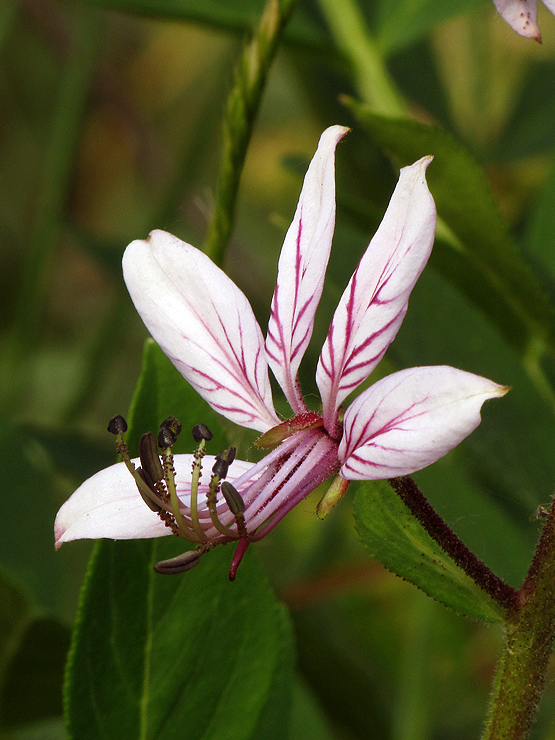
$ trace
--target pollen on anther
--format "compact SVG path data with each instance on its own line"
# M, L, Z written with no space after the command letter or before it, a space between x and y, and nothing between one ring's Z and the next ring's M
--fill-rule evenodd
M128 427L124 417L120 415L115 415L109 422L107 427L107 431L115 435L122 434L126 432Z
M158 437L158 444L162 449L166 449L173 446L177 440L177 436L170 427L162 427L159 432Z
M192 432L193 439L196 443L200 443L202 440L209 441L212 439L213 435L209 428L205 424L200 423L193 427Z

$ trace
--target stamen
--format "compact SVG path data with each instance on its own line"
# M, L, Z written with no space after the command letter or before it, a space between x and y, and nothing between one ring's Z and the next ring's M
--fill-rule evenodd
M115 415L109 422L107 429L109 432L115 435L122 434L126 432L128 427L124 417L120 415Z
M150 431L142 435L139 442L139 454L142 468L146 476L146 481L150 487L160 493L159 487L164 479L164 474L159 455L157 446L153 435Z
M198 447L195 451L192 469L190 502L190 511L193 528L195 532L202 542L207 540L206 536L203 531L198 517L198 488L202 467L202 459L205 453L205 448L207 437L211 440L212 434L205 425L200 424L193 428L193 436L198 443Z
M161 512L166 511L158 504L154 501L152 497L148 496L143 492L142 488L138 486L139 492L143 500L150 509L158 514L163 513ZM148 488L152 491L153 495L157 495L156 489L153 489L151 484L146 478L145 472L142 468L138 468L136 472L143 481Z
M175 575L190 570L197 565L200 560L201 554L195 550L193 551L188 551L168 560L160 561L154 565L154 570L161 574Z
M228 482L224 481L221 486L222 493L230 510L235 517L237 529L241 539L248 540L249 538L244 515L245 508L245 504L239 492Z
M162 459L163 463L164 477L168 491L172 512L178 527L184 533L188 533L190 530L180 510L180 502L177 493L175 481L175 471L171 449L176 440L176 436L169 427L162 427L158 436L158 442L162 450Z
M162 449L166 449L170 448L174 445L177 440L177 435L168 427L161 427L158 436L158 444Z
M228 481L224 481L221 486L222 493L231 512L236 516L243 514L245 510L245 504L239 492Z
M182 429L182 425L180 421L174 417L170 416L160 425L160 429L164 428L168 428L174 433L176 437L180 434Z
M207 500L209 510L212 523L219 532L227 536L234 536L232 529L220 521L217 511L217 496L221 480L226 478L230 465L236 457L236 447L230 447L218 454L212 469L213 475L211 479Z
M211 471L221 479L225 479L228 473L229 467L234 460L236 455L236 447L229 447L216 456L216 461Z
M212 433L207 426L201 423L192 428L192 433L195 443L199 444L202 440L209 441L214 437Z
M108 427L109 432L116 435L116 451L121 457L124 463L131 474L136 484L142 498L152 511L159 513L161 509L160 504L160 492L155 488L154 481L148 479L148 474L144 474L141 469L137 470L131 461L128 449L122 435L127 429L127 425L124 418L119 415L110 420Z

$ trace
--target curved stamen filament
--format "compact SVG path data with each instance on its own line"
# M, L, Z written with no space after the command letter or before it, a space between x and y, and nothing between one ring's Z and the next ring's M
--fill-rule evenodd
M200 439L198 446L194 454L194 460L192 470L190 501L190 513L193 529L201 541L206 541L207 538L200 524L198 513L198 489L200 477L202 469L202 459L205 453L206 439Z
M177 493L175 481L175 469L173 463L173 455L170 448L162 449L162 458L164 470L164 476L169 495L171 507L171 511L175 519L178 529L185 534L191 531L180 510L180 502Z
M121 457L128 470L131 474L143 499L148 506L152 509L150 502L157 507L157 510L161 508L162 503L157 493L145 482L132 462L130 458L129 452L122 433L116 434L116 451Z
M220 481L220 477L214 474L212 477L207 497L208 506L211 520L215 528L222 534L226 536L235 538L235 534L231 528L231 527L224 525L219 519L217 511L217 498Z

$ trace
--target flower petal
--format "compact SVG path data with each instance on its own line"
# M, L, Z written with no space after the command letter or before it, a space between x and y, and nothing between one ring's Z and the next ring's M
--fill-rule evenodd
M425 180L425 171L432 158L425 157L411 166L402 169L399 180L383 219L352 277L337 307L319 359L316 377L323 403L325 425L330 434L335 435L336 414L339 404L373 371L397 333L406 312L409 296L428 259L433 244L436 220L435 206Z
M279 422L273 406L261 331L248 300L232 281L202 252L163 231L153 231L148 239L133 241L126 250L123 259L124 278L133 301L150 333L184 377L214 409L235 423L264 432Z
M294 218L286 235L279 260L277 282L273 298L266 343L268 361L290 404L296 414L307 410L298 386L297 375L299 366L312 334L315 313L321 296L335 225L335 185L334 156L336 145L349 129L341 126L332 126L322 133L317 150L307 171Z
M534 39L541 42L541 34L537 24L537 0L494 0L497 10L507 23L519 34L525 37Z
M97 473L83 483L59 509L55 522L55 544L57 549L65 542L80 539L110 538L115 539L135 539L150 538L168 535L172 532L145 503L139 493L132 477L124 463L117 463ZM188 505L193 455L174 455L178 496ZM232 483L251 468L253 464L235 459L227 479ZM211 476L211 470L215 457L205 456L200 484L208 486ZM137 458L133 462L137 468L141 463ZM199 503L206 499L202 496Z
M344 435L339 448L339 459L343 464L340 472L347 479L377 480L406 475L430 465L451 450L476 428L480 422L480 408L487 399L504 395L509 389L485 378L446 366L412 368L395 373L377 382L358 397L347 410L344 420Z

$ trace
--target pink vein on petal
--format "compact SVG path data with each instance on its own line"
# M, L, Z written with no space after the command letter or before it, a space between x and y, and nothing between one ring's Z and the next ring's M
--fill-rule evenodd
M151 334L178 369L208 403L232 421L264 432L279 421L273 407L262 334L247 299L234 283L200 251L167 233L155 230L147 241L137 241L129 245L124 256L124 276L133 301Z
M315 313L320 299L331 246L335 221L335 189L334 156L337 143L347 131L344 127L332 126L322 134L317 150L308 168L294 218L286 235L279 261L277 282L272 301L266 344L267 359L293 410L298 414L307 410L297 380L298 368L312 335Z
M323 402L326 428L333 435L337 408L347 395L370 375L395 337L406 312L410 293L425 265L431 251L435 229L435 207L425 181L425 170L431 158L425 158L409 167L404 168L383 220L354 273L339 303L321 353L316 376Z

